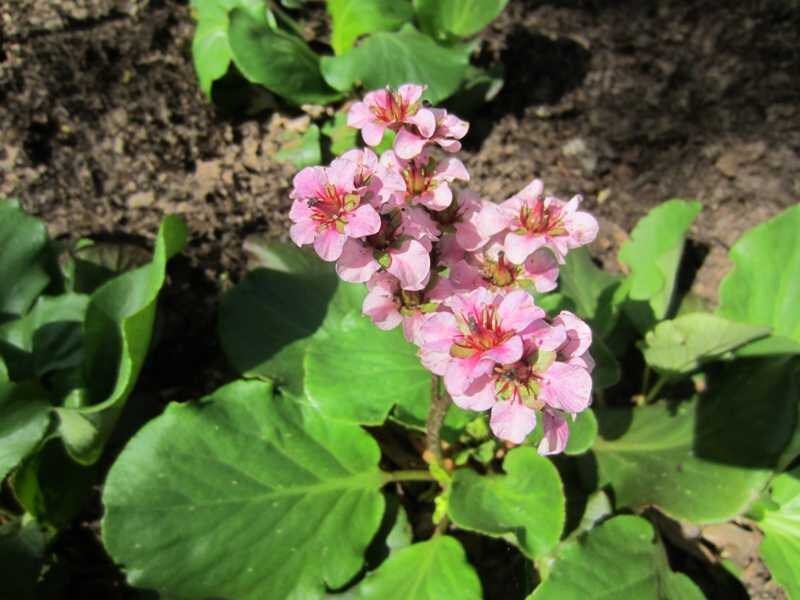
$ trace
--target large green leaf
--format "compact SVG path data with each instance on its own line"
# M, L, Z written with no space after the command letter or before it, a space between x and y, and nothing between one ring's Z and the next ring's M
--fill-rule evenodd
M5 358L12 380L18 380L39 377L53 370L78 367L83 361L82 336L82 328L89 297L81 294L64 294L59 296L41 296L30 311L25 316L0 326L0 356Z
M527 557L536 559L550 552L559 541L565 520L565 500L560 478L553 464L530 447L519 447L510 451L503 462L504 475L481 475L470 469L457 469L453 477L448 512L453 522L460 527L493 536L502 537L518 546Z
M629 314L641 331L648 329L657 321L667 316L672 303L687 230L703 206L697 201L670 200L654 208L636 226L631 234L631 239L624 244L619 253L619 260L630 268L630 273L624 284L628 297L634 304L628 307Z
M478 600L482 598L480 582L471 565L467 562L465 552L457 540L449 536L438 536L426 541L414 544L396 551L377 569L366 577L347 597L352 599L375 600L440 600L444 598L457 598L461 600Z
M429 37L420 33L410 25L397 32L377 32L368 37L356 47L338 57L324 57L321 62L323 77L332 87L343 92L350 90L359 83L368 90L388 86L397 86L407 83L427 84L426 98L436 105L454 93L461 82L469 61L470 48L463 46L446 48L438 45Z
M103 540L112 557L124 566L132 585L154 589L167 595L189 598L224 597L242 599L311 599L324 597L325 586L342 587L358 572L363 562L363 553L378 528L385 503L379 489L386 479L377 466L381 454L375 441L359 427L327 421L289 398L274 394L269 382L252 381L229 384L198 404L170 404L163 415L148 423L129 443L109 473L104 492Z
M653 504L672 517L699 523L723 521L743 513L757 497L771 475L797 424L797 383L791 370L784 364L765 360L760 363L732 365L722 373L719 382L712 380L707 395L674 407L661 403L635 409L595 408L600 427L600 435L594 446L601 483L611 483L618 507L637 507Z
M792 472L781 474L770 485L770 496L775 508L767 508L757 524L765 534L759 552L775 580L784 587L790 598L800 598L800 468L796 468Z
M197 25L192 44L193 61L201 87L206 95L210 96L213 82L225 75L230 65L232 57L228 36L229 12L238 7L248 12L252 18L264 27L268 27L266 0L192 0L191 4L197 20Z
M27 455L35 448L45 434L49 423L51 406L47 400L46 395L39 385L31 382L24 383L0 382L0 481Z
M559 276L559 292L574 304L576 314L589 321L596 336L603 337L611 331L616 321L615 308L611 299L619 283L619 277L610 274L595 265L588 251L584 246L572 251L567 255L565 264L561 266Z
M167 260L183 248L187 235L186 225L177 217L168 215L160 226L152 261L148 264L110 280L91 295L84 323L84 380L87 386L86 396L88 401L83 406L68 406L58 409L62 436L72 457L82 464L91 464L97 460L137 379L150 344L158 295L165 281Z
M730 252L734 267L721 283L719 294L720 300L719 315L740 322L773 327L773 337L756 342L742 349L742 355L800 353L800 247L800 205L795 205L774 218L748 231L735 243Z
M399 328L391 331L382 331L358 311L354 311L338 319L330 319L326 326L309 344L305 361L305 390L309 403L330 417L356 423L372 425L382 424L395 404L409 407L409 412L417 413L420 406L426 411L431 397L431 375L420 363L415 346L405 340Z
M57 272L51 250L45 225L41 221L25 214L19 207L17 202L0 198L0 323L26 312L38 296L50 283L52 274Z
M231 11L228 31L230 48L234 62L243 75L250 81L261 85L278 95L295 104L325 104L342 97L327 85L320 72L319 58L303 40L298 37L267 26L244 9L237 8Z
M496 18L508 4L508 0L414 0L414 7L423 30L438 39L446 39L450 36L467 37L479 32Z
M652 367L671 374L686 374L699 368L702 362L717 358L751 341L769 335L769 328L738 323L706 313L692 313L658 323L655 328L647 333L642 349L646 362Z
M392 31L398 29L413 18L413 9L409 0L327 0L327 7L332 19L331 44L336 54L341 54L350 49L358 38L363 35L379 31Z
M255 258L255 264L265 267L250 272L243 281L225 295L220 309L219 334L224 352L234 367L245 376L273 379L280 384L285 384L295 393L302 393L303 359L310 336L320 328L332 303L336 290L351 287L340 282L333 271L311 251L298 249L295 245L248 240L245 247Z
M564 544L558 553L555 562L545 580L529 598L535 600L636 599L671 600L703 600L703 594L687 576L670 571L665 552L651 524L641 517L624 515L612 518L591 530L585 535Z

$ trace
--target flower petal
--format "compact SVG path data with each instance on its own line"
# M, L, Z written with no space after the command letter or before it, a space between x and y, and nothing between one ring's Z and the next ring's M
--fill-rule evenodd
M381 141L383 137L385 129L385 126L375 122L368 122L363 125L360 132L365 143L370 146L377 146Z
M461 394L452 396L453 402L462 409L477 411L482 411L487 410L495 404L496 400L494 381L490 376L485 375L475 379Z
M336 271L339 277L348 282L353 283L363 283L369 281L372 276L379 270L380 266L374 258L372 249L357 240L351 238L345 243L336 265Z
M560 454L566 447L570 431L566 420L559 415L546 411L543 414L543 422L544 436L538 447L538 453L542 455Z
M403 127L399 131L395 139L393 148L398 157L402 159L408 160L417 156L422 152L427 140L411 132L407 128Z
M587 408L591 402L592 380L588 371L578 366L556 361L541 376L540 398L547 404L553 408L572 413L578 413Z
M349 237L358 238L364 237L375 234L379 231L381 224L381 220L379 215L372 206L368 204L363 204L347 215L347 222L345 226L345 232Z
M527 234L510 233L505 236L504 247L506 257L515 264L521 265L532 254L546 243L546 237L536 234L533 235Z
M491 411L490 426L494 434L500 439L519 444L536 428L536 414L534 410L517 401L501 401L495 403Z
M536 306L532 297L525 290L514 290L503 297L497 309L497 313L501 327L506 331L522 331L535 320L543 318L546 314L544 310Z
M314 241L314 248L318 255L324 260L329 262L336 261L341 256L344 245L348 238L343 234L339 233L335 228L329 228L320 232Z

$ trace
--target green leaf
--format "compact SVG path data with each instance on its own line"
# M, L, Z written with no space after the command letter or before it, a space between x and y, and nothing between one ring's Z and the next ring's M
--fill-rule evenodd
M559 276L559 292L574 304L576 315L588 320L597 337L604 337L610 332L616 321L612 298L619 283L619 278L604 271L595 265L588 251L584 246L571 251L567 256L565 264L561 266Z
M720 300L719 315L735 321L772 327L774 336L747 346L740 351L741 355L800 353L800 248L798 233L800 229L800 205L796 205L770 220L749 230L735 243L730 252L734 267L721 283L719 294Z
M29 520L25 522L17 520L0 523L0 562L3 566L3 595L9 599L18 600L33 600L41 597L37 593L37 581L44 563L45 539L43 534L35 522Z
M646 362L652 367L671 374L687 374L701 367L701 363L718 358L731 351L751 341L769 335L769 328L738 323L706 313L692 313L658 323L655 328L647 333L642 349Z
M67 454L63 444L59 439L54 438L47 441L40 450L23 462L13 475L12 487L16 498L25 509L30 514L39 522L59 530L75 518L84 506L91 495L96 476L96 468L77 465Z
M302 394L303 360L310 338L321 326L337 289L349 286L340 282L333 271L312 252L298 249L295 245L247 240L246 250L256 257L254 262L269 267L251 271L241 283L225 294L220 310L219 333L224 352L235 369L245 376L273 379L278 383L287 385L295 393Z
M312 124L304 133L292 132L286 132L286 135L282 136L282 142L280 150L275 154L275 158L280 161L291 163L295 168L300 169L307 166L317 165L322 162L320 142L320 131L317 125Z
M611 519L594 528L587 534L563 545L548 576L529 598L533 600L583 600L589 598L635 598L661 600L703 600L703 594L687 576L670 571L665 552L651 524L641 517L623 515Z
M630 273L624 284L629 299L639 304L628 308L628 314L642 331L648 329L657 321L666 317L671 306L687 231L702 207L701 203L695 201L671 200L656 207L638 223L631 234L631 239L624 244L619 253L619 260L630 268Z
M597 364L592 372L593 388L595 393L618 383L621 377L621 371L619 363L604 341L599 337L594 337L589 352Z
M191 4L198 22L192 44L193 61L203 93L210 97L213 82L226 74L232 59L228 36L229 12L238 7L248 12L254 20L268 28L267 12L265 0L192 0Z
M136 434L111 469L104 490L103 540L111 556L125 567L130 583L172 596L200 598L214 596L245 599L323 598L325 586L342 587L358 572L363 562L363 553L378 528L385 505L380 489L385 480L377 467L381 452L372 438L358 427L328 421L289 398L274 394L269 383L254 381L229 384L197 404L173 404Z
M327 7L332 19L331 45L337 55L342 54L353 46L356 40L362 35L381 31L392 31L398 29L413 18L413 10L409 0L327 0Z
M469 61L470 48L464 46L448 48L437 45L432 39L409 26L397 32L377 32L366 38L360 45L337 57L323 57L321 61L322 72L325 79L333 88L343 92L349 91L358 84L367 89L377 89L388 85L395 87L407 83L427 84L426 98L435 105L453 94L460 85Z
M30 382L22 383L0 382L0 481L26 456L36 447L44 435L49 424L51 406L47 400L45 393L37 384Z
M772 576L784 589L790 598L800 598L800 468L796 468L792 471L780 475L772 481L769 494L776 507L773 511L768 508L757 524L765 534L759 552Z
M453 522L460 527L488 535L503 538L518 546L528 558L536 559L550 552L558 543L565 521L565 503L562 485L557 470L549 460L539 455L533 448L519 447L509 451L503 463L505 475L481 475L470 469L459 469L454 472L448 511Z
M120 242L98 242L84 239L79 241L74 249L70 253L71 265L69 265L71 280L73 291L84 294L90 294L103 284L117 275L141 266L147 263L151 258L149 250L137 244Z
M414 7L423 30L434 37L445 40L450 36L461 37L469 37L481 31L499 15L508 4L508 0L414 0Z
M420 365L416 347L405 340L399 328L389 331L380 330L358 310L336 319L329 319L322 331L309 344L305 361L305 391L310 404L329 417L356 423L374 425L382 424L395 404L410 408L408 412L417 413L419 407L427 407L430 402L431 374Z
M274 93L295 104L326 104L342 97L328 86L320 73L319 58L303 40L282 30L270 29L244 9L234 9L229 16L230 22L228 30L230 47L235 64L243 75L250 81L263 86Z
M335 156L340 156L349 150L357 147L358 134L356 130L347 126L347 113L343 111L338 111L331 120L326 121L322 128L322 134L330 139L330 152Z
M87 391L89 406L59 408L58 412L61 423L61 433L70 455L81 464L92 464L98 459L124 405L136 382L150 344L158 295L165 281L167 261L184 247L187 235L186 225L177 216L167 216L160 226L152 261L146 265L118 276L97 289L91 296L84 323L84 345L85 349L84 380L88 387Z
M438 536L431 539L395 551L379 568L372 572L353 590L352 598L367 600L437 600L456 597L460 600L480 600L482 596L480 582L471 565L467 562L465 553L461 545L455 538L448 536Z
M57 272L46 228L42 222L25 214L19 207L17 202L0 198L0 323L25 313L51 281L53 273Z
M751 364L735 364L724 370L719 381L710 381L708 393L703 397L671 407L664 404L645 406L635 409L595 408L601 433L594 446L601 484L611 483L618 507L639 507L652 504L674 518L700 523L724 521L744 512L756 498L770 477L797 424L797 384L791 370L782 363L765 361Z
M566 455L574 455L583 454L591 448L598 435L598 422L593 410L587 409L578 414L574 421L568 419L570 433L567 445L564 451Z
M83 357L82 327L89 299L85 294L64 294L59 296L41 296L31 310L25 316L0 326L0 355L5 358L12 380L18 380L40 377L53 370L78 367L82 363Z

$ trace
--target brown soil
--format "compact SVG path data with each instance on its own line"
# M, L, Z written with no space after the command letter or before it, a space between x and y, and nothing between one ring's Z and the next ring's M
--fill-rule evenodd
M500 201L538 175L550 190L564 195L583 193L587 207L602 218L604 232L595 250L612 269L614 250L639 218L659 202L672 197L698 198L705 206L691 233L698 258L706 257L694 282L694 291L713 304L719 280L728 268L726 251L743 231L794 203L800 196L800 121L800 8L795 0L752 0L748 2L600 0L512 0L508 9L485 34L481 60L502 60L508 80L498 98L475 115L465 154L474 189ZM132 234L152 238L164 213L183 214L192 233L187 258L174 267L166 301L177 310L164 327L165 352L184 359L177 371L155 372L176 395L187 397L216 385L202 374L221 369L212 324L219 291L244 273L243 239L251 233L284 236L292 167L271 160L281 130L304 123L290 110L242 120L227 118L214 109L198 90L189 53L193 26L185 0L13 0L0 8L0 195L18 196L26 208L47 221L54 235L72 239L97 234Z

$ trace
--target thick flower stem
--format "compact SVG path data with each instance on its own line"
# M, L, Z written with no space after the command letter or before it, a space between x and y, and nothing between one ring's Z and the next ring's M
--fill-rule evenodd
M386 483L404 481L435 481L435 479L429 471L425 470L399 470L396 471L384 473L384 478Z
M431 384L431 402L426 424L426 445L432 460L436 464L441 465L442 461L442 455L440 433L443 422L450 400L448 395L441 390L441 378L436 375L432 375Z

